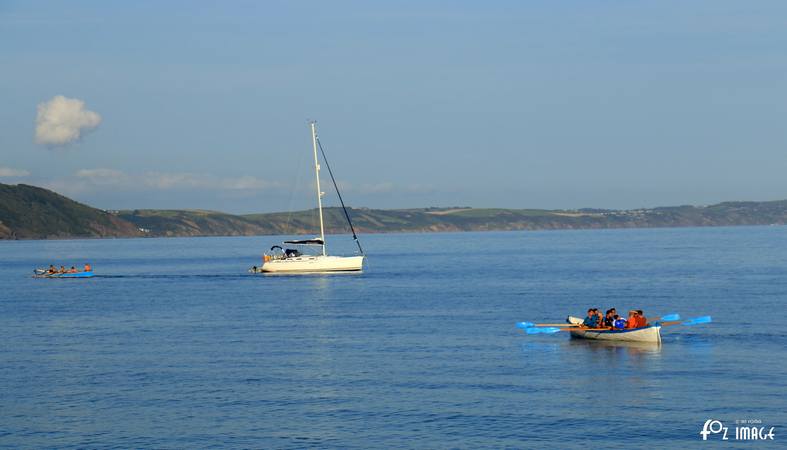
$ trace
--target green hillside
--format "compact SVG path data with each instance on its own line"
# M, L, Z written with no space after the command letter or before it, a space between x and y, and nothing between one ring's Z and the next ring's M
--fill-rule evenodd
M707 226L761 225L787 224L787 201L770 202L728 202L705 207L686 206L631 210L561 210L438 208L385 210L362 208L349 208L349 212L358 233L517 230L628 228ZM153 236L196 235L262 235L275 234L314 235L318 230L318 212L314 209L289 213L271 213L236 216L216 212L194 211L122 211L120 217L148 230L148 234ZM325 227L327 233L347 233L349 230L341 208L324 208Z
M20 239L86 237L230 236L283 234L312 236L318 232L317 210L242 215L200 210L126 210L110 213L81 204L46 189L25 185L0 185L0 239ZM765 202L726 202L708 206L684 206L629 210L584 209L578 210L496 209L459 207L386 210L350 207L349 212L359 233L569 229L766 225L787 223L787 200ZM341 208L324 208L324 219L327 233L345 233L349 231Z
M267 234L266 230L255 223L243 217L214 211L196 210L143 210L124 210L116 213L119 218L132 223L148 236L204 236L208 235L221 236L256 235Z
M106 212L87 206L45 189L24 184L8 185L0 183L0 239L57 238L84 237L130 237L142 235L133 224Z

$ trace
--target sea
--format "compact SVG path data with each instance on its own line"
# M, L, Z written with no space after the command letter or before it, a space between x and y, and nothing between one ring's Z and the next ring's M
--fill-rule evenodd
M16 241L0 242L0 447L12 448L468 448L694 447L751 448L754 443L734 440L733 429L742 423L775 428L773 440L756 443L758 448L785 447L787 435L787 226L748 227L388 234L360 236L369 261L362 274L274 276L248 273L249 267L260 264L262 252L285 238L277 236ZM589 307L643 310L650 317L678 312L683 318L711 315L712 324L664 327L661 346L615 345L572 339L565 333L528 335L514 325L519 321L563 322L568 314L582 316ZM51 265L80 265L91 263L97 276L91 279L33 279L33 268ZM353 253L354 244L350 236L328 236L330 254ZM730 430L725 442L722 432L700 436L708 420L717 420Z

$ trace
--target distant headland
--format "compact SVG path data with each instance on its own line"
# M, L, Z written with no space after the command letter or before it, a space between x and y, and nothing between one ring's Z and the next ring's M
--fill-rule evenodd
M55 239L78 238L279 235L311 234L315 233L316 215L314 210L238 215L202 210L131 210L105 211L82 204L49 190L25 184L9 185L0 183L0 239ZM681 227L755 225L784 225L787 221L787 200L761 202L725 202L708 206L681 206L628 210L587 209L571 210L511 209L492 209L461 207L381 210L365 208L348 208L357 231L364 233L477 231ZM330 233L344 233L348 231L340 208L325 208L326 231Z

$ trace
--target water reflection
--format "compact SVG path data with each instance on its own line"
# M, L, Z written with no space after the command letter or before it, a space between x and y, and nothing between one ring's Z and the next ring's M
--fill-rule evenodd
M654 343L614 342L579 339L570 339L564 342L564 352L572 361L579 362L585 367L615 376L622 370L650 371L657 368L662 355L662 345Z
M588 359L593 360L603 355L604 361L617 359L656 358L661 357L662 347L660 343L606 341L599 340L577 339L573 338L556 342L529 341L522 344L522 353L553 353L561 351L569 355L573 359L583 360Z
M612 357L656 357L660 356L662 349L661 343L610 341L582 339L569 339L566 344L572 348L585 348L592 352L603 352L605 356Z
M522 350L524 354L533 353L555 353L559 351L561 346L558 342L549 342L529 341L522 344Z
M521 348L524 356L528 359L528 365L532 364L533 358L538 359L541 364L557 364L571 371L578 371L586 375L591 373L593 377L617 377L623 372L633 370L640 373L659 369L663 363L662 358L662 345L657 343L623 342L601 341L571 338L552 341L533 340L523 343Z
M706 356L712 354L715 345L704 336L678 335L665 339L665 345L680 346L696 356L701 355Z
M523 351L527 353L529 365L534 364L533 359L538 359L541 371L550 371L555 381L559 380L562 395L576 402L591 404L595 408L594 413L603 416L618 414L620 406L620 401L610 401L610 393L614 393L613 398L618 395L625 397L627 405L640 407L658 401L665 396L664 378L659 375L663 372L665 355L662 345L654 343L614 342L568 338L551 343L541 342L523 345Z

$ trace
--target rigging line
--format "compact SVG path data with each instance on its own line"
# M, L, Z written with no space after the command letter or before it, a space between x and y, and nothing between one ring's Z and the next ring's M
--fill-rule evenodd
M298 186L300 186L300 180L302 176L302 170L304 158L302 153L297 160L297 168L295 172L296 176L295 181L291 188L289 198L287 210L287 217L285 225L283 230L283 234L288 235L290 234L290 226L293 213L293 203L295 192Z
M358 238L355 231L346 207L333 174L319 138L316 139L318 145L327 169L337 193L339 199L345 216L347 220L353 235L353 237L362 256L364 253Z

